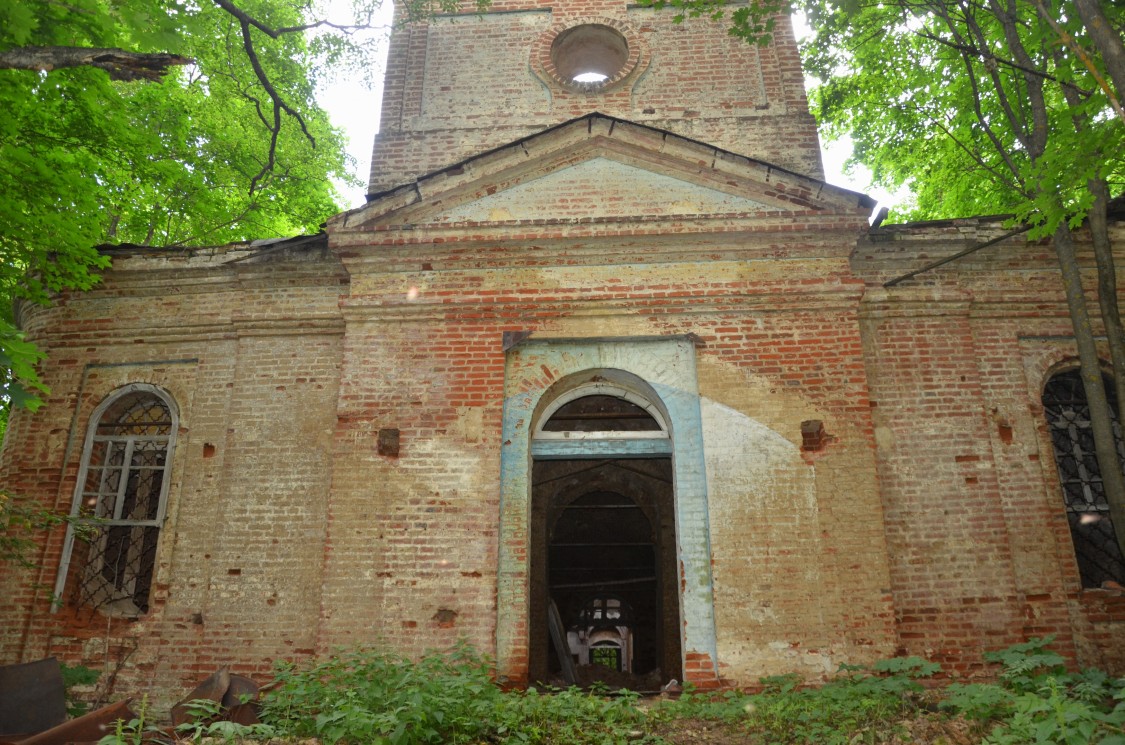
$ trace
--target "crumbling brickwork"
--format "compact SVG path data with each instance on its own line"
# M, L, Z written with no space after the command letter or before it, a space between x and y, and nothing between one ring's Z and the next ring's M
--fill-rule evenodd
M1121 670L1120 637L1125 627L1119 590L1081 587L1040 395L1052 372L1077 366L1076 353L1057 265L1051 246L1014 239L886 290L881 283L924 265L927 261L1003 235L996 220L983 219L877 229L858 245L852 264L870 285L860 309L876 431L897 622L903 649L938 660L952 668L977 666L981 649L993 649L1034 636L1057 635L1060 647L1082 664ZM1096 297L1091 274L1087 297Z
M510 0L492 3L488 13L478 16L474 10L412 26L392 37L378 134L376 138L369 191L377 193L592 111L640 123L817 178L823 175L815 124L808 110L797 49L789 22L778 23L773 44L760 48L729 36L720 25L701 18L675 23L676 10L645 9L614 0L552 4ZM559 31L585 24L613 24L625 34L636 62L620 84L597 94L573 90L551 73L550 48Z
M127 614L78 602L71 588L83 559L64 562L65 529L43 536L35 570L5 572L0 583L0 660L28 660L51 654L109 672L118 693L153 691L166 701L221 664L261 678L275 658L307 658L343 645L372 644L415 655L465 638L496 659L498 678L515 685L552 670L544 612L549 600L552 518L585 495L646 513L654 559L627 581L652 585L634 601L650 634L642 656L701 686L749 685L764 675L793 672L821 680L839 667L905 652L935 658L957 673L980 667L982 651L1050 632L1073 661L1124 670L1125 601L1115 589L1081 588L1040 399L1045 380L1074 357L1062 289L1048 248L1016 238L893 288L883 282L1000 232L994 220L867 228L870 199L823 183L789 29L770 48L731 47L719 26L672 25L669 15L606 1L533 8L502 3L482 18L440 19L395 33L369 204L331 219L325 235L278 243L177 251L119 249L99 288L19 311L22 328L49 355L42 374L51 391L39 412L14 411L1 462L6 487L65 513L87 497L79 480L95 408L132 383L160 389L174 405L178 424L147 612ZM649 411L658 428L643 437L603 431L547 438L540 428L561 397L605 390ZM553 39L590 24L624 61L604 91L558 79ZM589 583L593 592L611 593L614 576ZM564 587L575 608L583 582Z

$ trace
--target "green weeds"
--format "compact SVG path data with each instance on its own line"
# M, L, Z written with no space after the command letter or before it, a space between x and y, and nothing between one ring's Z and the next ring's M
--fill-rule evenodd
M731 691L714 697L687 692L679 701L661 705L653 715L668 722L680 717L733 722L745 730L747 742L777 745L854 745L913 741L906 724L921 719L961 718L985 745L1125 745L1125 679L1112 679L1100 671L1067 672L1063 658L1048 648L1051 638L1031 640L984 656L999 666L996 683L953 684L927 692L918 681L941 672L936 664L912 657L880 661L868 669L842 665L837 678L819 687L801 688L799 678L789 675L762 679L763 691L753 696Z
M867 668L843 666L831 682L807 688L796 674L764 678L756 695L733 691L705 695L688 688L679 700L640 703L637 696L566 690L504 692L492 681L488 662L466 645L413 662L372 650L349 651L307 666L278 665L278 683L262 697L262 724L250 728L214 721L215 711L199 710L201 725L185 725L177 734L185 740L316 739L327 745L489 745L494 743L592 745L681 743L698 728L723 732L725 741L757 745L869 745L897 743L981 742L987 745L1125 745L1125 682L1096 671L1069 672L1046 640L1033 640L986 656L997 665L996 682L923 687L920 681L941 672L936 664L912 657L881 661ZM103 745L137 745L147 727L143 718L119 726ZM956 741L944 736L956 729Z
M464 644L447 655L430 655L414 663L375 651L363 650L344 653L303 669L284 663L277 668L280 685L263 698L262 719L282 737L317 738L326 743L362 743L366 745L424 745L501 742L524 743L587 743L598 745L621 742L623 729L639 725L643 718L630 697L607 699L571 690L545 696L535 691L504 693L492 680L487 662Z
M944 709L990 725L990 729L982 741L988 745L1018 745L1024 743L1047 743L1063 745L1125 745L1125 679L1111 679L1101 671L1093 670L1070 673L1065 668L1063 658L1047 648L1053 638L1036 639L985 655L986 659L999 664L1001 669L997 683L950 684L940 705Z
M662 705L655 714L667 721L682 718L718 720L743 725L750 741L774 743L815 743L819 745L848 745L852 743L885 742L899 731L902 720L919 712L923 689L915 678L933 675L939 667L916 657L878 662L871 670L844 665L835 679L819 687L801 688L799 675L782 675L762 679L763 691L755 696L731 691L715 696L704 696L688 691L680 700Z
M67 713L70 718L81 716L87 712L88 704L79 698L77 689L91 687L96 683L100 676L100 672L82 665L71 666L60 662L60 671L65 691Z

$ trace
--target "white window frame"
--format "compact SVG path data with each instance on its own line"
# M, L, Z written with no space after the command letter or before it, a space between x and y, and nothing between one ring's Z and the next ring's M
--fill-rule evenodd
M88 423L77 480L75 484L70 514L51 606L51 613L57 612L61 605L78 530L86 526L154 527L160 530L166 517L167 502L179 423L178 409L171 395L158 386L142 383L133 383L118 389L109 394L92 413ZM128 474L134 448L138 441L165 443L165 460L155 518L142 520L121 519L121 514L124 504L123 496L129 481ZM152 395L160 400L168 411L171 423L169 435L128 435L124 436L98 435L97 430L106 411L122 398L137 393ZM85 487L94 446L98 442L124 442L126 446L122 463L124 467L114 504L114 516L107 518L96 517L101 504L94 506L93 517L83 517L82 510ZM107 468L103 478L109 473Z
M669 439L668 425L660 410L647 399L622 387L610 383L599 382L583 385L559 395L541 414L531 437L536 440L579 440L583 439L612 440ZM560 408L578 399L597 395L610 396L627 401L645 410L658 424L660 430L636 431L544 431L543 428Z

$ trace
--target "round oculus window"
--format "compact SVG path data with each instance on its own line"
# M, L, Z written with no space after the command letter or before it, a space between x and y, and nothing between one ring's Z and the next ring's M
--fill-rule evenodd
M558 77L565 81L584 86L596 86L613 80L621 74L629 61L629 46L624 36L614 28L600 24L583 24L568 29L558 34L551 47L550 56Z

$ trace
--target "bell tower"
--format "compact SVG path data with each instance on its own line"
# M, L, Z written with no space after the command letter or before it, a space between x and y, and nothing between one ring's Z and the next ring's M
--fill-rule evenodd
M798 53L790 22L781 18L770 46L757 46L728 36L726 23L697 17L675 24L676 10L638 7L623 0L561 0L553 5L533 0L495 0L487 12L444 15L397 29L392 35L379 133L375 142L369 191L373 195L569 120L594 112L661 129L818 179L824 178L815 123L809 112Z

